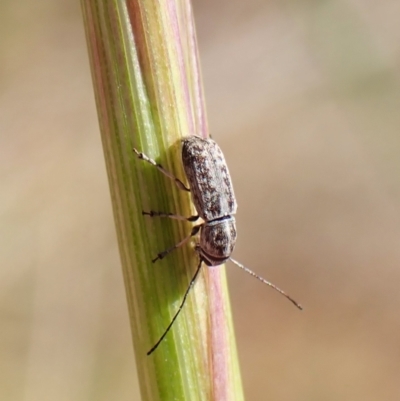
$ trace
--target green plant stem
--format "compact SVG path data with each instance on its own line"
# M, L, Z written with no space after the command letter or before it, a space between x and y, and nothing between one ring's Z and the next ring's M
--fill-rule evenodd
M204 267L190 295L183 311L159 348L150 356L145 355L167 327L179 304L198 263L198 258L192 246L185 246L155 264L151 263L156 254L176 243L190 232L190 223L142 217L142 210L174 212L188 216L194 213L189 194L176 188L174 184L152 166L138 160L131 149L135 147L157 161L180 178L184 179L180 157L180 138L195 134L207 137L207 130L193 21L189 0L122 0L116 1L82 0L82 5L96 100L118 238L140 385L143 400L237 401L243 399L224 269Z

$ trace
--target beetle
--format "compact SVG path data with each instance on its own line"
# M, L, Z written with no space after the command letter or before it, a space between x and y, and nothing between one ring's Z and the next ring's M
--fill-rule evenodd
M218 266L229 260L251 275L274 289L283 295L301 310L302 306L276 286L255 273L231 257L237 239L236 226L234 215L237 209L237 204L229 171L222 151L216 142L210 138L204 138L197 136L190 136L182 139L182 163L189 187L159 164L134 148L133 150L138 158L154 166L162 173L174 181L178 188L185 191L189 191L198 215L186 217L170 213L150 211L141 213L152 217L163 217L194 222L201 218L203 222L194 226L188 236L173 246L160 253L152 261L153 263L165 257L171 252L187 243L190 239L199 233L199 241L194 248L199 255L199 263L195 273L189 284L178 309L171 321L162 335L152 348L147 352L148 356L156 349L168 333L183 307L188 295L200 272L203 262L208 266Z

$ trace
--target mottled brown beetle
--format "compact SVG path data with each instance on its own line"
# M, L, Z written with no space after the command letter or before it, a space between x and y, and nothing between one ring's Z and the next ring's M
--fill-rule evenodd
M185 173L189 184L189 188L180 180L166 170L162 166L135 149L133 149L139 159L146 161L154 166L165 175L173 180L180 189L191 192L192 199L198 215L186 217L169 213L149 211L142 214L154 217L163 217L194 222L201 218L203 222L194 226L188 236L172 247L158 254L152 263L163 258L172 251L188 242L192 237L200 232L200 241L195 247L200 259L197 269L184 295L181 303L173 318L161 337L149 351L148 356L155 350L168 333L183 307L187 297L200 271L203 262L208 266L217 266L223 264L228 259L254 277L278 291L300 309L303 309L298 303L280 289L230 257L233 251L236 241L236 224L233 216L236 212L237 205L229 172L223 153L217 143L211 139L206 139L195 136L182 139L182 160Z

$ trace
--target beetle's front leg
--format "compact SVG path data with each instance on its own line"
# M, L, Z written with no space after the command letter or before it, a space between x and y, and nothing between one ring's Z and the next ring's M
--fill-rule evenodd
M157 257L152 260L154 264L157 260L161 260L171 252L187 243L193 236L197 234L204 223L203 223L193 227L190 234L188 236L178 243L162 252L158 253Z

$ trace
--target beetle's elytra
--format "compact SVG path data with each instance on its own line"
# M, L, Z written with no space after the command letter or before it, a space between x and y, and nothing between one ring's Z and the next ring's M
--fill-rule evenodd
M272 287L287 298L300 309L303 309L299 304L277 287L264 279L235 260L231 258L236 241L236 227L234 215L237 209L237 204L228 168L223 154L217 143L209 138L205 139L197 136L191 136L182 139L182 161L187 180L189 184L189 188L180 180L166 170L162 166L135 149L134 150L139 159L146 161L154 166L165 175L174 181L179 188L191 192L191 197L197 212L196 216L186 217L170 213L149 211L142 214L154 217L163 217L194 222L201 218L203 222L194 226L188 236L172 247L158 254L153 262L163 258L172 251L185 244L194 236L200 232L200 238L195 248L199 255L200 260L196 271L185 293L182 301L176 313L168 326L160 338L147 354L150 355L158 346L168 333L183 307L187 297L200 271L203 262L209 266L219 266L229 259L238 266L264 283Z
M192 136L182 140L182 160L185 173L188 180L194 204L199 216L205 221L210 221L235 214L237 209L237 205L229 172L223 153L215 141Z

